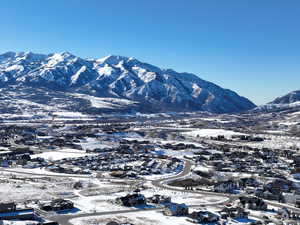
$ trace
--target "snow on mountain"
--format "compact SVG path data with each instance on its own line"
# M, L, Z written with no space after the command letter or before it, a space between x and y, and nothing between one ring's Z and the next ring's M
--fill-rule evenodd
M294 91L289 93L288 94L281 97L276 98L275 100L270 103L271 104L289 104L297 102L300 102L300 90L296 90L298 91Z
M277 112L287 112L287 113L296 111L300 111L300 90L296 91L295 91L288 93L288 94L281 97L276 98L276 99L269 103L261 106L259 106L253 109L253 111L260 112L260 111Z
M96 97L88 95L82 94L73 94L73 96L80 98L85 99L89 101L92 107L103 109L110 109L126 107L134 107L139 102L134 102L126 99L112 98L104 98Z
M98 108L108 104L104 97L111 102L109 104L116 105L116 99L122 99L119 101L129 101L128 107L134 106L134 110L154 112L173 111L187 111L200 110L218 113L227 113L238 112L254 108L256 106L252 102L230 90L224 89L210 82L201 79L196 75L188 73L181 73L168 69L163 69L140 61L134 58L112 55L99 59L83 59L67 52L45 55L28 52L24 53L8 52L0 55L0 87L6 88L12 85L16 85L24 87L36 87L45 88L52 91L58 91L68 93L84 94L91 97L90 103L91 107Z

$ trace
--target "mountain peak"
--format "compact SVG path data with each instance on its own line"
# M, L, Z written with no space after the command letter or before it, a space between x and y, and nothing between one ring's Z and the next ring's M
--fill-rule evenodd
M109 55L107 56L96 60L99 64L103 64L116 65L120 63L122 61L126 62L129 61L133 60L135 58L131 57L128 57L116 55Z

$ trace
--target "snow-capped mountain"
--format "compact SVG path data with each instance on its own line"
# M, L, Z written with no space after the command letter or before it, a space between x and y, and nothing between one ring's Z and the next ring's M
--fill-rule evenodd
M257 113L256 117L267 118L268 122L265 123L266 126L271 126L273 130L288 131L294 133L296 130L296 134L300 126L300 91L293 91L281 97L276 98L275 100L267 104L257 107L249 111L253 113Z
M47 101L53 100L48 94L58 92L67 98L76 95L78 99L85 99L85 101L90 98L88 106L92 108L101 108L104 104L96 104L102 101L117 102L121 105L139 111L161 112L166 111L185 111L200 110L218 113L227 113L238 112L254 108L256 106L252 102L230 90L222 88L210 82L201 79L196 75L188 73L179 73L169 69L164 69L145 63L141 62L134 58L130 58L121 56L109 56L99 59L83 59L67 52L45 55L28 52L24 53L8 52L0 55L0 87L3 89L14 87L14 91L23 90L31 88L38 88L45 91L48 97L38 101L47 104ZM37 101L37 95L32 101ZM25 98L30 99L30 95Z
M296 91L294 91L289 93L286 95L277 98L271 102L261 106L259 106L253 109L252 111L259 112L276 112L287 113L300 111L300 90Z
M289 93L288 94L281 97L276 98L274 101L270 102L270 104L289 104L297 102L300 102L300 90L296 90L298 91L294 91Z

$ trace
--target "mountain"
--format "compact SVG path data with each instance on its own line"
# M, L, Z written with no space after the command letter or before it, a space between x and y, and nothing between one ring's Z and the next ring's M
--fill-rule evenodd
M271 102L261 106L259 106L253 109L252 111L259 112L281 112L279 113L285 114L292 113L300 111L300 90L299 90L288 93L289 94L285 95L277 98Z
M11 51L0 55L0 89L13 99L21 98L39 104L51 105L58 100L65 107L64 102L70 101L69 109L96 113L101 112L105 109L110 109L130 111L155 112L178 111L191 111L198 110L216 113L233 113L251 109L256 106L247 99L230 90L222 88L210 82L203 80L191 73L179 73L170 69L164 69L145 63L133 58L112 55L99 59L83 59L67 52L44 55L27 52L16 53Z
M294 91L289 93L288 94L281 97L276 98L275 100L269 103L270 104L289 104L297 102L300 102L300 90L296 90L298 91Z

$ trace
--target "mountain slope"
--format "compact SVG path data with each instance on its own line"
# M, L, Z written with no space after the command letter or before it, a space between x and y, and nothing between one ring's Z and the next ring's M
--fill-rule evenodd
M277 98L271 102L261 106L259 106L250 111L257 112L274 112L284 114L286 114L298 112L300 111L300 90L296 91L294 91L289 93L286 95Z
M66 93L81 94L98 98L119 99L127 100L133 102L128 105L129 109L134 103L134 110L154 112L171 111L185 111L200 110L218 113L227 113L238 112L254 108L256 106L252 102L230 90L224 89L210 82L201 79L196 75L188 73L179 73L169 69L162 69L152 65L138 61L137 59L118 56L109 56L99 59L82 59L67 52L50 54L49 55L35 54L30 52L22 53L7 52L7 53L0 55L0 87L6 88L12 85L16 85L20 87L44 88L50 91L58 91ZM94 107L91 101L90 106L96 108L94 103Z
M270 102L270 104L289 104L294 103L300 101L300 90L296 90L298 91L294 91L289 93L288 94L281 97L276 98L274 101Z

